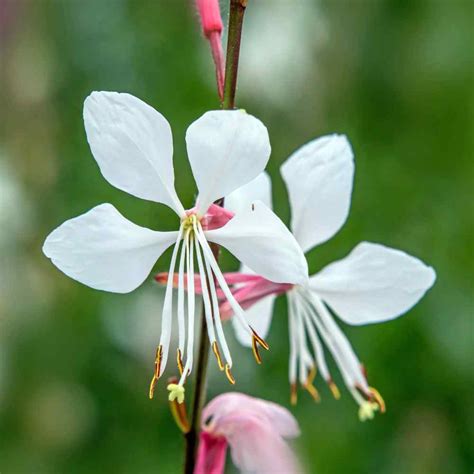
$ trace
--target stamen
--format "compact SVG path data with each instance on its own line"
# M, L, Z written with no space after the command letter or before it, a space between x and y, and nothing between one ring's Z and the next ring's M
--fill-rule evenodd
M290 340L289 373L288 371L291 393L290 400L293 405L295 405L297 401L296 389L296 385L297 357L296 340L295 321L295 304L294 299L293 292L288 292L288 310L289 312L288 321Z
M344 377L344 372L346 372L349 378L348 387L352 384L359 384L366 393L368 388L366 379L360 367L360 363L348 339L335 322L329 311L323 302L315 294L309 294L316 310L321 317L327 333L333 344L336 352L341 361L341 371Z
M226 364L225 367L225 373L230 383L233 385L235 384L235 380L231 372L229 364Z
M159 345L156 351L154 366L154 373L150 384L149 393L149 399L153 399L155 387L158 380L160 376L160 372L162 357L162 345Z
M154 374L150 383L149 392L149 397L150 401L152 398L153 400L154 394L155 389L158 379Z
M250 328L252 332L252 338L256 339L256 340L265 350L269 350L269 346L265 340L258 335L254 329L250 326Z
M178 251L179 251L183 233L183 224L181 224L179 230L177 239L173 249L169 271L168 278L163 305L161 327L160 346L163 346L162 353L162 369L164 370L166 366L168 357L170 343L172 324L172 319L173 299L172 295L173 287L173 278L176 262Z
M208 282L211 295L212 307L212 317L215 324L218 340L223 352L226 362L232 365L232 360L228 346L225 337L223 329L220 315L219 304L214 277L211 267L206 256L206 254L203 250L203 255L206 269L208 277Z
M196 254L200 279L201 283L205 317L206 319L206 324L208 335L209 340L212 346L216 339L215 334L214 323L212 317L212 310L211 301L209 295L207 282L207 278L202 260L200 245L198 241L195 241Z
M340 335L341 331L332 319L328 311L322 302L314 295L310 293L302 293L301 301L306 305L308 313L322 337L325 343L329 349L340 371L346 385L349 388L358 383L366 385L366 382L360 370L358 361L352 351L348 354L338 343L334 338ZM346 338L345 342L346 348L349 344ZM332 323L331 327L327 327L327 323Z
M295 383L291 383L290 386L290 401L291 405L295 406L297 403L297 384Z
M305 387L309 370L314 366L314 362L307 348L304 326L303 317L300 304L298 299L295 299L294 326L296 331L295 340L296 340L299 362L299 381L302 386Z
M313 366L310 371L308 375L306 383L305 382L304 388L309 392L312 397L316 402L320 402L321 399L318 391L313 384L313 382L316 376L317 371L316 366Z
M230 290L214 256L210 248L201 226L198 222L198 231L196 235L201 245L206 259L209 263L224 294L232 308L235 316L244 330L246 330L250 335L251 330L246 320L242 309Z
M217 340L212 343L212 349L214 353L218 363L219 369L222 371L224 371L224 365L222 361L219 349L217 344Z
M321 342L318 336L310 315L308 313L308 309L305 305L301 305L302 309L303 319L306 330L312 345L315 358L317 364L321 373L322 377L326 380L331 379L329 372L326 362L324 353Z
M205 261L208 262L224 294L233 310L235 316L241 325L243 329L247 331L251 336L253 335L257 341L264 349L268 350L269 348L268 344L249 326L246 320L242 309L230 290L221 271L205 237L201 224L198 222L195 228L195 234L202 249ZM216 325L219 332L219 322L216 321ZM230 368L230 364L228 362L225 366ZM227 359L228 359L227 354L225 354ZM259 356L255 358L258 360Z
M333 396L336 400L339 400L341 396L340 392L337 386L332 379L329 379L327 382L331 392Z
M265 350L269 350L269 347L265 340L258 335L254 329L250 326L249 326L251 330L252 334L252 348L255 360L259 364L263 363L259 352L258 344L264 348Z
M178 273L178 294L177 305L178 327L178 346L182 354L184 353L186 338L185 322L184 291L185 287L184 278L184 266L186 259L186 255L188 247L189 235L188 231L185 236L184 243L182 247L179 264Z
M186 356L186 364L185 368L186 376L183 372L182 378L187 376L192 369L193 363L194 326L195 316L195 303L194 280L194 239L190 239L188 232L186 242L187 247L186 258L187 288L188 288L187 295L188 328Z
M378 405L381 413L385 413L386 411L386 406L384 400L379 392L374 388L369 386L369 390L372 396L372 397Z
M314 401L319 403L321 400L319 393L315 387L310 383L306 383L304 387L310 394L312 397Z
M255 359L258 364L261 364L262 362L261 356L260 356L258 348L257 340L253 334L252 337L252 348Z
M182 358L181 350L178 347L177 352L177 365L181 376L183 374L184 368Z

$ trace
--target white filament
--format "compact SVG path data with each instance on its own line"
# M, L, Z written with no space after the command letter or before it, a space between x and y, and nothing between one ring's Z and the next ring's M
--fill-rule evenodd
M296 382L297 360L297 346L296 339L297 335L295 325L296 314L294 296L293 292L288 292L288 303L289 315L288 322L289 326L290 342L290 350L289 373L289 378L290 384L294 384Z
M196 242L196 253L201 284L203 300L204 304L204 310L206 321L207 330L210 343L211 345L216 341L214 326L212 318L212 311L207 282L201 255L200 247L199 242Z
M187 234L186 245L188 249L186 256L187 290L188 328L188 337L186 355L186 361L184 369L179 382L179 385L183 385L189 372L191 372L193 364L194 329L195 307L194 275L194 236L190 239L190 233Z
M215 285L214 276L209 262L203 250L204 259L208 278L210 294L211 294L213 313L213 317L216 329L219 342L224 354L224 358L231 368L232 366L232 360L229 349L227 344L222 325L222 322L220 317L219 304L217 293ZM198 232L195 224L195 232Z
M244 329L252 336L252 331L245 319L244 312L232 294L213 255L208 243L205 237L200 224L198 224L198 229L197 236L207 260L209 263L222 290L225 296L229 302L234 313Z
M187 246L186 242L189 238L189 230L188 230L185 237L185 241L182 247L180 258L178 274L178 299L177 304L178 326L178 347L181 353L182 358L184 356L185 340L185 318L184 311L185 313L184 302L184 266L187 250Z
M160 369L160 376L163 372L167 363L170 342L172 323L172 293L174 273L177 255L182 237L183 231L183 225L181 225L179 229L177 240L173 249L166 289L162 313L162 327L161 331L160 344L162 347L162 359Z
M297 370L299 367L299 379L301 383L305 381L311 368L312 357L307 345L306 334L311 342L316 361L322 375L327 381L331 380L324 354L322 344L317 334L319 334L328 348L340 370L345 383L357 403L361 404L366 402L356 388L356 386L369 393L368 385L358 360L349 342L333 319L329 311L317 296L302 288L298 288L288 293L289 312L290 348L290 364L289 371L290 383L295 383Z

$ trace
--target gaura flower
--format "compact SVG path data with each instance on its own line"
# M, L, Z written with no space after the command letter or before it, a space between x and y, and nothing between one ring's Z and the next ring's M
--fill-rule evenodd
M278 473L293 474L302 472L294 455L285 440L297 437L299 433L298 423L288 410L274 403L255 398L236 392L221 394L212 400L203 410L202 418L203 422L194 474L222 474L224 471L227 447L230 446L233 463L242 472L256 474L269 474Z
M52 232L45 241L43 251L61 271L77 281L96 289L125 294L135 289L146 279L157 260L166 249L174 244L163 306L161 335L156 355L154 375L150 387L150 399L157 381L164 371L168 358L173 314L172 273L178 267L178 283L177 314L179 339L176 358L181 375L179 383L169 387L171 399L184 400L184 382L193 365L195 298L192 276L196 267L202 288L209 339L221 369L233 384L232 360L222 327L215 284L216 279L222 292L222 298L229 302L236 317L257 345L268 348L265 342L247 323L243 311L228 287L210 248L209 241L225 247L255 272L275 281L289 280L302 285L307 278L306 260L294 238L278 217L262 203L257 202L240 214L230 213L212 203L250 181L264 169L270 154L270 144L266 128L258 119L242 111L210 111L191 124L186 133L187 152L199 193L194 207L186 211L177 196L174 185L172 130L166 119L153 108L132 95L113 92L93 92L84 102L84 122L89 145L103 175L110 184L137 197L168 205L179 217L178 231L160 232L141 227L127 220L110 204L101 204L82 215L67 221ZM185 328L184 271L187 275L187 334Z
M320 395L313 384L317 367L328 384L335 398L339 398L340 393L331 376L326 362L323 343L332 355L352 396L359 405L360 420L372 419L376 410L385 411L385 404L377 390L369 386L365 371L348 340L334 320L333 313L352 326L391 320L403 314L416 304L435 281L435 271L418 259L403 252L376 243L362 242L353 249L348 256L325 267L302 284L279 282L257 275L244 266L240 272L223 274L240 306L245 309L248 324L266 338L270 326L274 301L277 295L286 293L288 300L290 350L289 365L289 376L292 404L297 402L297 381L318 401ZM288 190L292 214L291 228L303 251L307 252L335 235L345 222L349 212L354 170L353 153L346 136L330 135L311 141L295 152L280 168ZM264 173L227 197L226 207L238 213L257 198L271 206L271 182ZM254 343L232 317L237 337L243 345L256 347ZM222 299L220 305L221 316L225 319L234 315L229 303Z

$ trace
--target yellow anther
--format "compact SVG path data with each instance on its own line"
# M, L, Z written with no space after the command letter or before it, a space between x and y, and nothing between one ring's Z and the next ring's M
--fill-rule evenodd
M306 383L304 386L304 387L310 394L315 402L320 402L320 396L318 390L310 383Z
M149 398L152 399L154 395L154 392L156 385L157 382L160 377L160 373L162 357L162 347L163 346L159 345L156 351L154 366L154 373L150 384L149 391Z
M262 364L262 360L259 352L257 339L256 339L254 335L252 335L252 349L254 356L255 359L258 364Z
M184 368L182 359L182 355L180 350L178 347L177 352L177 365L181 376L183 374Z
M312 384L317 374L317 367L315 366L313 366L310 370L308 374L307 381L306 383L310 383Z
M379 407L381 413L385 413L386 409L386 406L384 400L379 392L374 388L369 386L369 390L373 398Z
M222 361L221 355L217 344L217 340L212 343L212 349L214 353L218 363L219 369L222 371L224 371L224 365Z
M290 402L293 406L297 404L297 385L296 383L292 383L291 385L290 383Z
M170 392L168 398L171 403L175 400L180 404L184 402L185 394L185 390L183 386L178 384L172 383L167 386L168 391Z
M269 350L269 346L265 340L259 336L253 328L251 328L253 335L252 337L256 339L256 340L265 350Z
M156 387L156 383L158 379L157 379L154 374L150 383L149 392L149 399L153 399L155 387Z
M339 400L341 396L340 392L337 386L333 381L331 378L328 382L327 382L333 396L336 400Z
M379 410L379 406L378 403L369 401L365 401L360 405L358 414L360 421L365 421L369 419L373 419L375 414L375 412Z
M313 382L316 376L317 371L315 365L310 371L307 378L306 382L303 386L310 394L315 402L320 402L320 396L318 390L314 387Z
M233 385L235 384L235 380L232 374L230 369L230 365L228 364L226 364L225 367L225 373L230 383Z

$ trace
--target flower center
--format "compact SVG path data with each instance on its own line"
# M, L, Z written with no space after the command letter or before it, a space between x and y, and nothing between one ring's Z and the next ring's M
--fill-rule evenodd
M184 234L189 231L193 234L193 229L196 224L200 221L200 218L198 218L197 214L194 213L194 211L187 211L187 213L186 217L182 218L181 224L182 224Z

